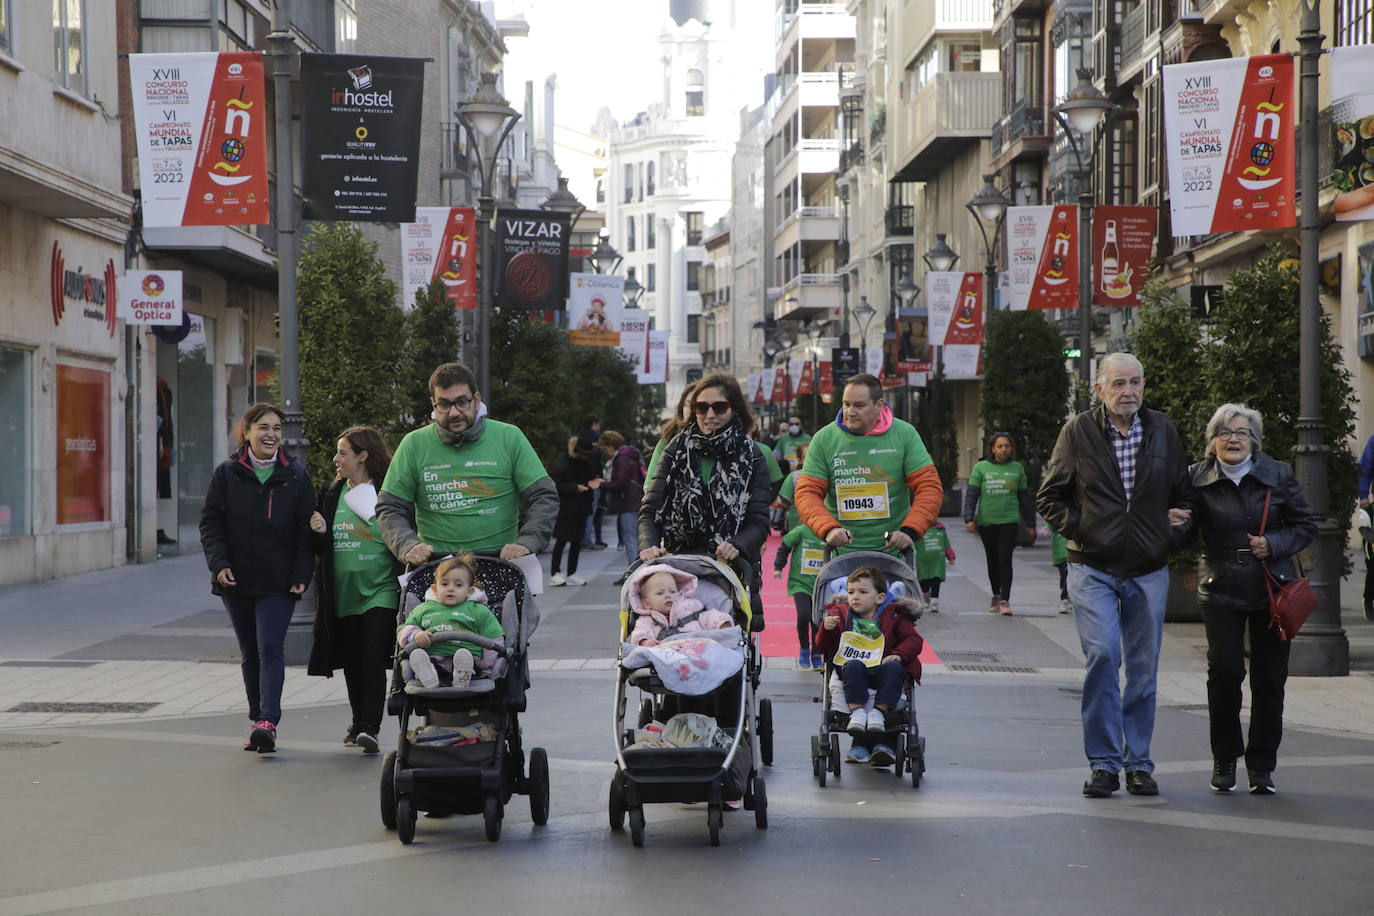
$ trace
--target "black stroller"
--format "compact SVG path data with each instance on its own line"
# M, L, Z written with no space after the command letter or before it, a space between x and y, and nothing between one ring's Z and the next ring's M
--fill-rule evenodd
M829 559L818 573L813 592L813 623L819 628L824 618L829 583L846 579L851 572L862 567L875 567L887 577L891 593L893 583L902 582L906 598L921 595L912 566L889 554L873 551L854 551ZM914 680L908 675L905 680L901 702L885 716L885 734L895 753L894 774L900 779L905 769L909 774L913 788L918 788L925 770L925 738L920 735L914 701ZM845 732L847 714L834 706L831 680L838 681L838 673L832 661L827 662L821 687L822 715L818 732L810 738L813 773L820 787L826 787L828 774L840 778L842 758L840 735Z
M623 831L627 813L633 846L643 846L646 803L706 803L710 845L719 846L725 801L742 800L743 807L754 812L757 828L767 827L767 801L764 780L755 763L771 766L773 733L771 701L755 697L761 666L756 634L761 618L752 608L747 569L740 578L732 568L708 556L681 554L663 556L653 563L668 565L697 577L702 602L730 614L742 631L743 666L708 695L688 697L670 692L651 667L631 670L620 664L632 624L629 595L633 579L624 584L620 602L620 640L613 718L617 765L609 790L609 819L612 830ZM636 730L626 722L628 688L639 690L638 725L641 729L656 719L664 722L680 711L709 711L730 739L726 747L674 747L628 748L636 739Z
M529 795L532 822L540 826L548 820L550 790L546 750L531 748L527 775L518 714L526 709L526 691L529 685L528 644L539 618L533 597L527 594L520 568L499 558L478 556L478 579L504 629L504 647L471 633L435 634L434 639L453 638L496 650L499 657L490 677L474 676L468 686L427 688L403 682L400 648L394 653L388 712L401 718L397 749L384 757L380 789L381 816L386 829L395 829L404 845L414 840L418 814L484 814L486 839L495 842L500 836L504 807L514 793ZM432 584L441 557L415 569L401 593L397 620L401 624ZM412 730L412 716L423 717L424 727Z

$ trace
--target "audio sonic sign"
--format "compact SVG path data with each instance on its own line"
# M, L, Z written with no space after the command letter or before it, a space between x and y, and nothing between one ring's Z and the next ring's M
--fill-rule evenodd
M144 225L150 227L214 225L261 225L270 222L266 139L267 123L262 59L252 52L129 55Z
M183 323L182 308L182 272L175 270L131 270L119 278L117 285L117 317L123 319L130 325L148 325L179 326Z
M415 223L424 60L325 54L303 54L301 59L302 185L305 219Z
M1295 226L1295 120L1293 59L1285 53L1250 57L1163 66L1163 90L1166 146L1173 236L1183 236Z

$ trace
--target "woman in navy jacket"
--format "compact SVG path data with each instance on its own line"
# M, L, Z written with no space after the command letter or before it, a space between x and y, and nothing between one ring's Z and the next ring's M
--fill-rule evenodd
M200 523L202 545L212 577L212 592L220 596L231 619L238 643L252 729L244 749L267 753L275 750L285 666L283 649L287 627L296 602L311 580L313 557L309 520L315 504L307 470L282 450L284 413L274 405L260 402L249 407L242 419L243 446L213 472Z

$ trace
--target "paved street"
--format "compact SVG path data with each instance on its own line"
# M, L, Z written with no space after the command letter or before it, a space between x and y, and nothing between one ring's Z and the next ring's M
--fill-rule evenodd
M319 680L289 669L279 754L259 757L237 750L247 728L233 638L198 555L0 591L0 775L6 824L0 861L0 915L57 912L137 914L275 912L475 911L480 907L532 913L730 912L761 908L808 913L873 906L890 913L1369 913L1374 890L1369 863L1374 837L1374 631L1356 610L1360 572L1346 582L1346 625L1356 669L1348 679L1290 679L1286 734L1273 798L1210 793L1201 625L1167 626L1155 747L1162 796L1091 801L1078 794L1085 773L1078 716L1079 656L1071 618L1056 614L1057 582L1047 546L1017 551L1013 619L987 614L981 544L951 524L957 561L939 613L920 625L941 663L929 666L917 700L930 768L919 791L887 772L852 767L823 790L812 779L805 746L818 717L815 674L797 670L789 654L768 659L761 693L775 700L777 759L768 776L770 827L758 832L748 812L727 813L721 849L708 847L702 806L650 805L645 849L606 829L605 798L612 757L610 727L616 550L583 554L588 587L554 589L542 597L529 713L522 720L528 745L549 749L553 810L547 827L532 827L523 797L513 798L498 845L485 842L480 817L421 818L414 846L402 846L377 818L379 760L338 744L349 718L341 678ZM770 612L770 627L789 631L790 607Z

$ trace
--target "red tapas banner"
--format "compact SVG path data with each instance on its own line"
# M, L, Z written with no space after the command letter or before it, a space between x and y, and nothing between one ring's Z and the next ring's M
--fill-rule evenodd
M789 400L788 395L790 391L789 378L785 367L774 368L771 393L769 400L774 403L785 403Z
M1157 208L1146 206L1108 206L1095 207L1093 214L1092 260L1093 304L1103 306L1139 306L1140 292L1148 278L1148 264L1153 254L1158 215Z
M1013 310L1065 308L1077 307L1078 301L1078 212L1076 205L1008 207L1006 218L1009 267L1007 293L1008 307Z
M814 384L813 363L810 361L803 361L800 371L795 393L799 396L806 395L812 395L814 392Z
M406 287L410 298L436 280L443 282L446 296L458 310L471 310L477 307L476 273L476 230L474 210L469 207L416 207L416 222L401 224L402 261Z

